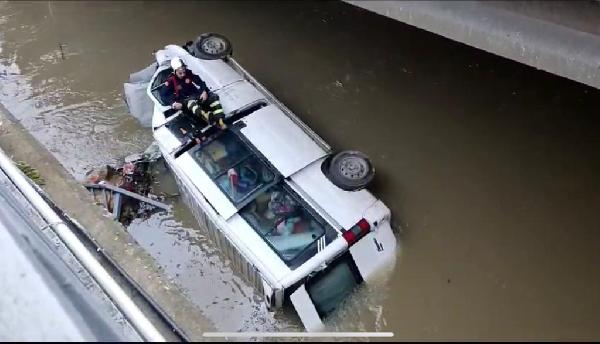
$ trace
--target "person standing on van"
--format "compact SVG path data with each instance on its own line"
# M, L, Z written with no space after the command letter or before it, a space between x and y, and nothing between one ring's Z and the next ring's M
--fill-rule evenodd
M173 72L167 79L161 90L161 96L173 109L180 110L185 106L190 111L194 114L204 119L210 125L217 123L222 130L226 128L224 121L224 112L220 103L218 96L210 91L203 80L197 75L187 68L180 58L174 57L170 62Z

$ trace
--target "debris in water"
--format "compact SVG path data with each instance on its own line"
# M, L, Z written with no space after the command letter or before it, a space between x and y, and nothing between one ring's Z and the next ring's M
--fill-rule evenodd
M64 48L65 44L61 43L58 44L61 56L61 59L64 60L65 60Z
M113 217L127 227L136 218L148 218L157 208L168 209L170 207L158 201L166 198L153 195L152 185L156 183L152 169L154 163L161 157L158 147L154 142L143 154L133 154L126 157L119 168L106 165L98 169L89 171L86 175L86 187L92 191L95 201L103 205L109 212L113 213Z

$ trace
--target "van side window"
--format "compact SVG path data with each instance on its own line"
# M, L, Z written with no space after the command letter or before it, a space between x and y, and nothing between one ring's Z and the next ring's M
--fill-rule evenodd
M220 136L209 143L192 152L192 156L209 175L212 179L216 177L229 169L249 156L250 153L246 146L230 131L226 131Z
M237 205L244 202L251 195L257 191L275 181L276 177L275 173L262 161L250 151L244 143L233 132L227 131L204 146L199 146L191 151L192 157L215 182L219 187L229 198L233 203Z
M269 244L288 266L295 268L318 252L318 242L322 237L325 245L331 242L337 235L334 229L327 225L323 220L312 214L282 182L272 186L258 196L254 200L241 210L240 214L255 230Z

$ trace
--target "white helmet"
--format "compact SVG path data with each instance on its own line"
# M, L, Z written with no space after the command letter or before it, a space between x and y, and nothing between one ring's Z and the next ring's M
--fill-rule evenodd
M181 59L179 57L175 57L171 59L170 63L171 67L174 71L179 68L183 67L183 63Z

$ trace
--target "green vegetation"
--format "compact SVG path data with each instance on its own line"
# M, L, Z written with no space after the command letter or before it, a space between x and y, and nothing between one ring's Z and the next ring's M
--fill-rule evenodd
M44 178L40 176L39 172L24 161L18 161L14 163L26 176L32 180L37 184L41 186L45 184L45 182Z

